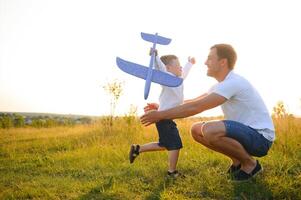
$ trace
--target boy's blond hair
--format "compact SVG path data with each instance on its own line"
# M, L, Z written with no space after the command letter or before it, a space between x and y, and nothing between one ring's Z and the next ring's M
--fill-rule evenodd
M163 55L165 56L161 56L160 58L162 62L166 65L170 64L172 60L177 59L178 59L178 57L174 55Z

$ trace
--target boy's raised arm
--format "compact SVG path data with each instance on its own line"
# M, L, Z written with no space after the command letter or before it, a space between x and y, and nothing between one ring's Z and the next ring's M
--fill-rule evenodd
M194 57L188 57L188 61L184 67L183 70L182 74L182 78L185 79L188 75L191 69L191 68L196 62Z

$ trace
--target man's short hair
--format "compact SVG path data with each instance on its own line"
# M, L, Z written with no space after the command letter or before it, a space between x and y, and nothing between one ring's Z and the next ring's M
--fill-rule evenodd
M165 56L161 56L160 58L162 62L166 65L170 64L172 60L177 59L178 59L178 57L174 55L163 55Z
M234 67L237 59L237 55L234 49L231 45L227 44L217 44L209 48L212 50L214 47L217 51L217 55L219 59L223 59L223 58L227 59L229 69L232 70Z

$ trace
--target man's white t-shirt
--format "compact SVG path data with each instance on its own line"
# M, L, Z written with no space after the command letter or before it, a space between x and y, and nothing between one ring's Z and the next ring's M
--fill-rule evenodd
M261 97L255 88L244 78L240 76L232 71L231 70L223 81L218 83L212 87L209 91L209 93L215 93L224 97L228 100L223 104L221 106L226 120L231 120L236 121L255 129L267 139L271 141L275 140L274 126L271 118L266 106L263 101Z

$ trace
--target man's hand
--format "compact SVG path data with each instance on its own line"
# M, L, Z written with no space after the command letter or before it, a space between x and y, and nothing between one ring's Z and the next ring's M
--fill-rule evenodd
M194 57L190 57L189 55L188 59L188 63L189 62L194 65L196 62Z
M159 106L157 103L147 103L147 106L144 107L144 111L145 113L153 110L158 110Z
M140 118L141 123L145 126L148 126L152 124L152 123L156 123L156 122L160 121L160 112L159 112L155 110L150 110L152 111L147 112L143 115Z

